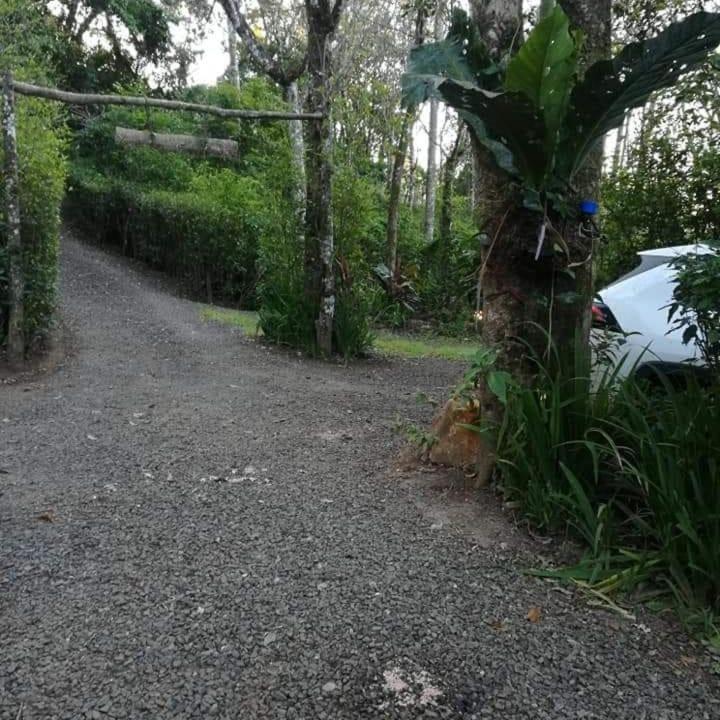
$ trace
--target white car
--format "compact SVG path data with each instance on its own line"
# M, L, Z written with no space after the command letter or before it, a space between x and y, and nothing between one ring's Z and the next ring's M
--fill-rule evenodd
M703 364L696 343L682 344L683 329L671 330L672 324L668 322L668 306L672 301L676 272L668 263L680 255L713 253L713 249L705 245L685 245L638 252L641 262L634 270L600 291L593 305L593 344L595 348L605 346L604 356L616 367L619 377L633 373L652 378L658 370L667 376L686 370L689 365L701 368Z

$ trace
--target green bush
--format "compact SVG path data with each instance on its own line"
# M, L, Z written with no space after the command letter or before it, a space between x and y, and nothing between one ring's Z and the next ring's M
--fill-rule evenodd
M720 239L720 204L717 197L720 184L720 153L711 135L709 139L700 131L676 122L679 137L667 134L661 129L644 139L632 155L630 165L604 178L602 187L603 209L602 227L605 238L600 250L598 265L598 281L600 288L634 268L638 263L636 255L641 250L685 244L711 242Z
M258 259L262 245L271 248L292 229L286 218L293 218L293 175L287 129L277 124L262 124L202 118L186 113L151 112L122 109L108 111L90 124L77 138L68 203L71 216L85 224L100 240L119 246L124 252L182 280L196 295L201 293L210 301L218 300L251 309L257 305L256 288L259 278ZM149 147L119 148L112 137L116 126L139 128L150 126L155 131L231 137L240 144L240 159L230 162L165 153ZM230 107L282 107L282 100L263 80L251 80L239 90L229 85L193 88L185 93L188 100Z
M718 313L720 306L720 249L716 249L711 254L695 254L680 256L671 264L677 271L677 282L674 289L669 315L674 322L673 329L683 329L683 343L695 341L701 353L702 359L715 375L720 375L720 317Z
M42 101L19 97L17 101L18 144L23 267L25 279L24 310L24 331L27 341L31 341L48 328L55 308L60 218L59 210L63 195L66 175L64 118L57 106ZM0 41L3 57L18 78L33 81L46 80L51 70L43 65L43 52L52 40L50 26L35 6L19 6L15 3L0 0ZM0 344L4 341L7 330L7 285L6 220L3 214L0 218ZM0 148L0 182L2 178L2 148Z
M619 382L608 376L592 391L588 380L571 378L541 369L535 388L512 385L508 394L504 424L499 435L498 453L501 488L537 528L565 532L582 541L589 550L580 566L558 574L585 582L599 593L634 590L646 583L672 594L685 619L710 618L720 613L720 430L720 387L702 388L691 376L683 389L664 382L653 388L635 379Z
M273 342L301 349L312 354L316 353L314 308L306 299L304 290L303 251L301 244L286 239L264 254L261 259L262 277L259 287L259 323L264 335ZM336 351L347 358L362 355L371 347L373 338L369 325L368 289L354 283L346 264L338 263L333 344Z
M253 307L257 280L256 263L259 243L269 231L265 209L268 198L260 180L239 176L229 170L195 175L183 192L149 189L124 181L115 181L76 165L73 169L71 188L68 195L68 204L74 216L86 220L92 229L101 233L101 239L118 244L130 255L181 279L197 292L204 290L211 302L215 297L246 307Z

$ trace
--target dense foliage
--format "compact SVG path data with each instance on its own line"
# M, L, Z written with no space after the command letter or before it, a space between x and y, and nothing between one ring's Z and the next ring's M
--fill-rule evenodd
M598 281L600 287L632 269L637 264L636 253L645 249L695 243L711 243L720 239L720 207L717 194L720 183L720 155L718 151L719 125L702 122L690 123L686 113L681 110L685 124L677 122L677 113L668 113L658 106L654 113L646 117L626 165L608 174L603 183L603 230L605 238L600 255ZM701 102L694 92L687 99L690 103ZM717 98L710 104L703 104L709 110L717 109Z
M712 253L680 256L671 264L677 272L677 282L674 289L672 302L669 309L669 320L673 322L673 329L683 329L683 343L695 342L704 362L716 376L720 377L720 302L720 250L716 249Z
M478 140L492 154L498 166L518 182L527 206L541 211L549 202L561 215L567 212L568 189L592 151L608 132L622 124L626 111L643 105L654 92L673 85L679 77L703 62L720 42L720 15L701 12L673 25L651 39L625 46L616 57L595 63L580 76L578 70L578 38L570 30L568 19L559 4L535 26L524 43L504 68L494 63L466 13L456 9L447 40L417 48L411 54L409 71L404 78L405 101L415 103L435 95L459 112Z
M703 630L718 633L711 620L720 612L720 564L717 549L720 538L720 486L717 481L720 468L720 388L701 387L691 376L681 389L659 380L660 386L652 387L633 379L617 382L608 375L593 392L588 380L564 378L559 374L542 370L535 388L512 385L506 395L507 411L499 445L501 487L538 529L567 532L587 547L585 558L577 567L556 574L581 582L602 595L643 589L649 598L659 590L670 593L689 622L704 621Z
M81 222L100 240L177 277L195 296L244 308L258 308L264 336L280 343L311 350L314 319L304 300L302 244L295 198L295 179L286 127L278 123L236 123L175 114L114 109L94 118L77 137L67 204L70 216ZM370 324L404 325L411 316L436 318L446 330L464 331L472 312L478 252L467 196L454 195L451 235L430 246L424 245L421 229L422 209L410 203L403 204L400 222L399 252L415 302L407 304L388 298L375 271L385 258L386 191L383 166L341 143L336 151L334 219L336 243L337 315L336 340L342 354L361 355L371 342ZM146 148L118 147L113 139L115 126L236 139L240 146L240 159L234 162L197 158ZM232 108L276 109L284 106L278 93L263 79L246 80L239 90L227 84L213 88L191 88L182 97ZM448 246L445 255L439 254L440 242Z
M17 102L18 145L20 184L21 230L24 251L23 268L26 275L24 329L27 340L35 339L49 327L55 306L60 216L59 212L64 190L66 169L63 118L58 108L35 100L19 98ZM46 64L43 50L52 38L52 29L41 14L34 11L32 6L21 7L9 0L1 0L0 5L0 44L3 48L3 58L11 62L19 78L43 81L52 76L53 68ZM4 216L0 225L0 344L5 337L7 318L7 261Z
M142 111L112 110L95 119L78 137L67 204L73 216L88 223L99 239L118 245L126 253L180 278L196 294L202 293L208 298L250 307L255 305L261 247L269 247L292 233L292 176L288 141L283 129L272 125L262 126L158 112L147 115ZM238 162L227 162L162 152L152 148L122 148L115 145L114 130L116 126L232 138L238 141L241 151ZM211 90L196 89L188 93L190 100L211 102L230 108L281 107L277 94L264 81L251 81L240 92L227 84Z

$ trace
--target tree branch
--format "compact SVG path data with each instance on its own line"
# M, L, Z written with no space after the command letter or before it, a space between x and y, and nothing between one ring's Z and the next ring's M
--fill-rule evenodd
M252 61L258 70L267 75L281 86L286 87L300 77L305 70L307 63L307 54L302 61L294 66L283 68L266 47L259 42L247 20L245 13L241 10L238 0L219 0L222 7L236 32L246 47Z
M79 3L79 0L72 0L69 6L67 14L62 22L64 28L68 33L72 35L72 29L75 23L76 16Z
M99 14L98 10L95 9L90 12L80 24L78 28L72 37L75 41L80 42L82 41L84 35L87 31L92 22L97 18Z
M331 12L331 19L333 30L335 30L339 23L343 4L343 0L335 0L335 2Z

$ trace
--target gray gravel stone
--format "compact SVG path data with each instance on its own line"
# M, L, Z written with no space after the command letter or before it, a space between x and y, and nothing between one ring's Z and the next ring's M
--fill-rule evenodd
M201 322L198 305L175 297L163 279L66 236L62 248L62 314L72 341L69 357L53 372L0 386L0 463L0 549L0 720L39 718L109 717L142 720L225 718L365 719L436 718L673 720L720 719L718 678L708 672L709 662L674 623L639 610L636 623L589 608L582 599L521 572L531 563L517 534L486 495L468 524L451 518L452 496L393 470L403 439L393 430L397 417L427 424L431 411L414 402L418 391L440 399L462 374L463 366L436 361L363 361L348 366L320 363L250 341L234 330ZM486 542L488 525L498 528L505 546ZM525 620L530 607L543 609L537 625ZM209 479L237 477L251 466L241 483ZM37 515L52 510L54 522L38 522ZM459 499L463 514L474 505Z

